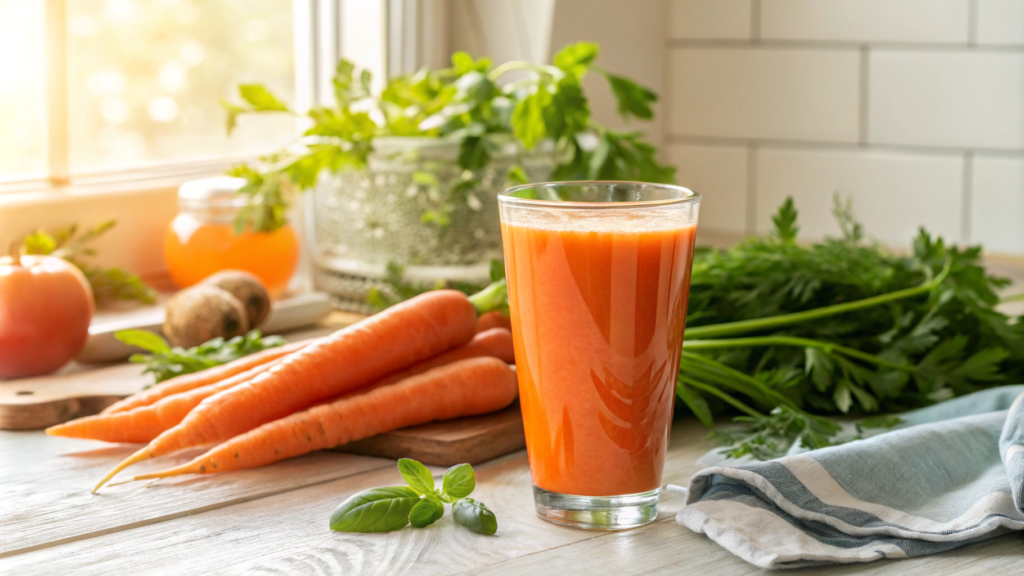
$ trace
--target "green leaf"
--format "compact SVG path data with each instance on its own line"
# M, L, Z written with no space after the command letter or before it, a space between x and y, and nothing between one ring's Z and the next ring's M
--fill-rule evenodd
M553 61L555 66L578 79L583 77L589 68L597 58L599 53L599 48L598 44L590 42L581 41L566 46L556 54Z
M849 383L846 381L842 381L837 384L833 394L833 401L840 412L846 413L850 410L852 403L851 389Z
M419 495L406 485L365 490L348 498L335 509L330 518L330 528L335 531L369 533L389 532L400 529L408 524L411 511L420 499Z
M398 468L402 476L412 489L421 494L425 495L433 492L435 483L432 475L427 467L415 460L407 458L398 459Z
M495 282L505 278L505 267L503 262L496 259L492 259L489 264L489 275L491 282Z
M793 241L797 236L799 229L796 225L798 213L795 207L792 197L787 197L786 201L780 206L777 212L772 218L775 228L775 232L778 237L784 241Z
M478 170L484 168L490 162L491 156L488 143L485 137L480 136L478 137L467 137L463 139L460 145L460 152L458 158L458 165L462 168L468 170Z
M810 373L812 382L817 390L823 393L827 391L831 385L831 381L835 366L831 358L824 352L818 349L809 347L805 349L806 358L805 363L806 372Z
M456 522L465 527L475 532L486 535L492 535L496 533L497 529L497 521L493 512L481 502L476 501L471 498L464 498L457 501L453 506L453 514Z
M50 234L43 230L38 230L22 239L22 246L26 254L35 255L48 255L52 253L56 250L58 245L56 239Z
M243 84L239 86L239 93L242 99L250 105L254 111L287 111L290 109L286 105L275 96L264 86L260 84Z
M138 347L153 353L166 353L171 351L171 348L167 341L159 335L149 331L131 329L129 330L121 330L114 333L115 338L129 345Z
M714 419L706 400L694 391L687 387L681 381L676 384L676 391L678 396L694 414L702 424L708 428L714 428Z
M432 496L426 496L419 501L412 509L410 515L410 524L416 528L423 528L439 520L444 514L444 504Z
M449 468L445 473L443 479L443 493L453 498L463 498L472 493L475 488L475 474L470 464L463 463Z
M552 97L545 87L541 86L534 92L517 103L512 114L512 123L514 134L522 143L527 150L531 149L547 135L545 121L545 109L550 105Z
M506 174L505 188L528 183L529 179L521 165L515 164L510 166Z
M629 121L630 116L647 120L653 118L653 111L650 105L658 100L658 96L653 91L626 78L605 72L604 74L608 80L617 102L618 111L623 120Z

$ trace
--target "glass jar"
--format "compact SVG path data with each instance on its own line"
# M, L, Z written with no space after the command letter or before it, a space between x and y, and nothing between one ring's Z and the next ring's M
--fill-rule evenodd
M229 177L216 177L190 181L181 186L178 193L179 213L167 228L164 238L164 255L170 276L179 287L184 288L195 284L216 272L227 269L236 269L250 272L260 278L272 295L278 295L285 290L296 269L299 256L298 236L289 224L273 232L246 232L236 235L232 224L240 209L246 205L247 198L238 194L238 190L245 184L245 179Z

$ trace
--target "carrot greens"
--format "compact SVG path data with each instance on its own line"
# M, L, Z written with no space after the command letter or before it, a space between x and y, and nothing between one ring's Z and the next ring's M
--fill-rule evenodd
M841 427L826 417L846 414L860 416L911 409L1024 377L1024 328L996 309L999 291L1010 281L989 275L981 264L981 247L956 247L920 229L909 254L896 254L867 239L849 204L836 197L833 211L843 236L808 245L798 244L798 212L789 198L774 216L774 235L746 240L727 250L699 249L694 259L687 325L677 387L678 398L705 424L712 427L715 414L742 412L737 419L746 426L740 433L717 433L733 456L749 455L763 459L782 455L796 443L810 449L829 445ZM890 419L867 419L862 427L894 424Z

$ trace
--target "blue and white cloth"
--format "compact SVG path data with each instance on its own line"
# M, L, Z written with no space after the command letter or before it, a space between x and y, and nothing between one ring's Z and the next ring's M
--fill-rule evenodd
M793 568L823 564L868 562L885 558L903 558L942 552L1024 527L1024 386L1009 386L986 390L903 415L899 429L847 444L786 456L773 461L709 467L691 478L686 505L677 516L678 521L695 532L704 534L744 560L764 568Z

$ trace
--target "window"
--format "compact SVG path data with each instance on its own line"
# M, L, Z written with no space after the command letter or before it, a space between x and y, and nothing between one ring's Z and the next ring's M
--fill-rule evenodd
M60 183L65 177L166 163L241 156L270 151L295 133L294 120L284 115L243 118L232 137L226 136L220 99L235 98L238 83L261 82L289 101L294 97L296 66L292 1L288 0L0 0L0 141L0 180L50 179Z

